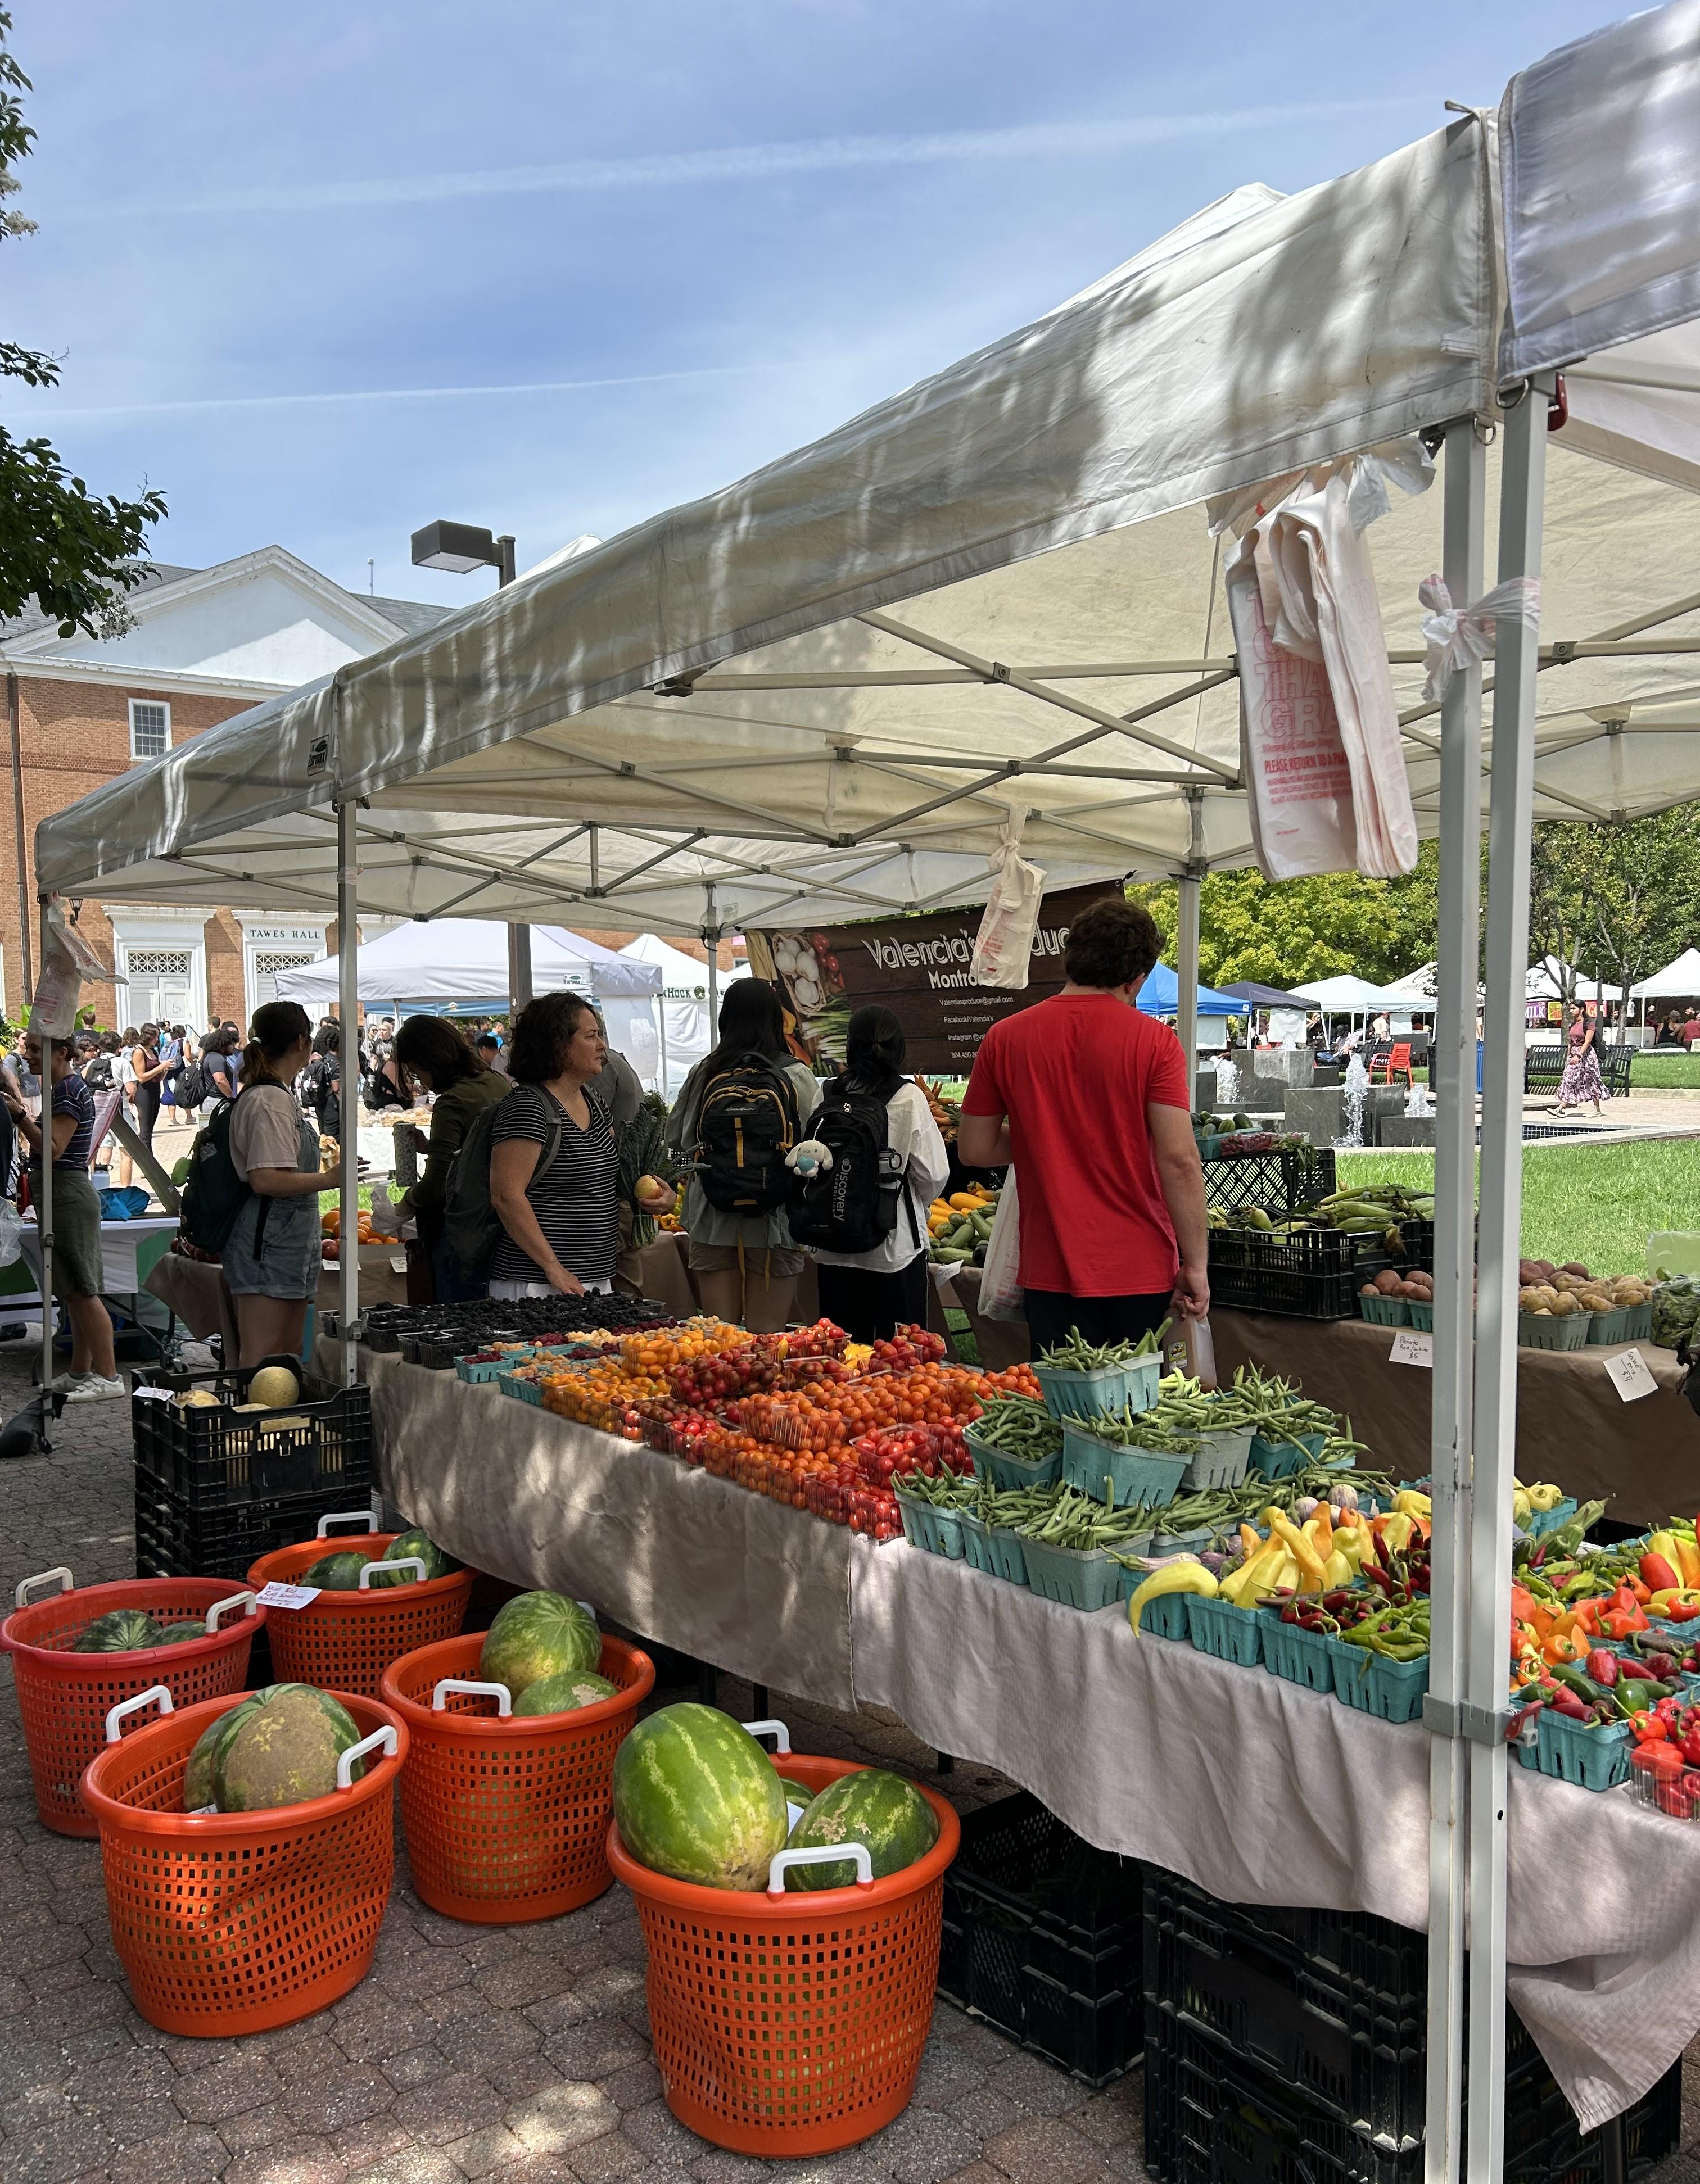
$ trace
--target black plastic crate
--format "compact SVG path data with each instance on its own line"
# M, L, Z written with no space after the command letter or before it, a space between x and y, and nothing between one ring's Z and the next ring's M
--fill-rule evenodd
M218 1396L221 1407L184 1407L154 1396L133 1392L131 1399L135 1462L138 1469L176 1500L200 1510L287 1496L368 1495L372 1482L371 1390L362 1384L341 1389L320 1400L304 1399L281 1410L241 1412L230 1407L246 1402L250 1380L265 1365L281 1365L304 1380L300 1361L276 1357L249 1368L196 1374L149 1372L136 1375L134 1384L182 1392L202 1388Z
M1268 1153L1209 1158L1202 1163L1207 1204L1233 1212L1253 1207L1274 1214L1288 1214L1315 1204L1335 1191L1337 1163L1333 1148L1284 1148Z
M1208 1272L1212 1297L1225 1306L1323 1320L1353 1318L1357 1312L1357 1293L1361 1283L1362 1240L1332 1230L1311 1231L1279 1239L1256 1230L1212 1230L1209 1238Z
M1298 2091L1147 2003L1144 2064L1145 2171L1158 2184L1419 2184L1425 2164L1422 2145L1391 2154L1310 2109Z
M1138 2062L1141 2038L1142 1869L1137 1861L1100 1851L1080 1838L1031 1796L1024 1792L963 1817L961 1852L945 1877L939 1991L1090 2085L1106 2084Z
M1298 2116L1304 2138L1321 2141L1333 2173L1374 2180L1403 2174L1396 2163L1422 2145L1426 2117L1427 1938L1372 1914L1221 1902L1180 1875L1146 1868L1144 1970L1147 2086L1154 2050L1201 2042L1218 2069L1225 2059L1263 2075ZM1587 2184L1602 2175L1596 2137L1584 2138L1536 2042L1513 2011L1506 2013L1505 2175L1517 2184ZM1631 2156L1649 2164L1675 2147L1680 2120L1680 2070L1675 2070L1630 2111L1625 2125ZM1393 2170L1377 2167L1371 2156L1396 2162ZM1183 2184L1200 2171L1174 2171Z
M1145 2170L1157 2184L1416 2184L1424 2172L1424 2149L1420 2142L1396 2153L1380 2148L1306 2102L1300 2090L1147 2003L1144 2061ZM1503 2174L1506 2184L1607 2184L1606 2131L1581 2133L1562 2093L1545 2073L1526 2072L1507 2084ZM1680 2059L1623 2119L1627 2177L1635 2184L1676 2149L1681 2123L1681 2074Z
M245 1582L249 1568L262 1554L313 1537L320 1516L366 1510L371 1499L370 1487L340 1485L323 1493L246 1500L213 1507L196 1507L170 1493L138 1464L135 1470L136 1563L137 1576L217 1576Z

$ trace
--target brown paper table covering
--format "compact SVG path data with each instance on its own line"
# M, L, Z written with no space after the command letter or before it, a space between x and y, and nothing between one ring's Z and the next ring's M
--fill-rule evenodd
M848 1529L816 1522L672 1457L578 1424L482 1386L362 1350L361 1373L371 1384L378 1477L387 1497L459 1560L510 1583L584 1596L627 1627L751 1681L811 1696L840 1709L852 1708ZM320 1361L323 1378L337 1378L341 1349L323 1344Z
M1419 1931L1428 1926L1430 1738L1419 1724L1392 1726L1263 1671L1223 1663L1184 1644L1132 1634L1122 1607L1088 1615L896 1541L879 1547L857 1538L850 1559L856 1698L893 1709L923 1742L1007 1774L1095 1844L1177 1869L1226 1901L1314 1902L1379 1914ZM1586 2127L1604 2121L1650 2088L1700 2028L1700 1830L1642 1810L1625 1791L1596 1794L1525 1770L1513 1758L1508 1770L1508 1993Z
M1679 1392L1685 1374L1673 1351L1645 1343L1556 1352L1521 1346L1518 1354L1517 1475L1525 1481L1552 1480L1579 1499L1607 1499L1609 1516L1636 1524L1700 1508L1700 1419ZM1218 1308L1209 1314L1218 1373L1224 1380L1242 1363L1279 1373L1351 1419L1353 1433L1373 1451L1370 1461L1404 1479L1429 1473L1431 1374L1423 1368L1390 1362L1396 1330L1357 1321L1319 1322ZM1029 1356L1025 1327L980 1318L978 1269L959 1270L941 1298L967 1311L984 1363L993 1369ZM1658 1384L1657 1392L1626 1405L1605 1371L1604 1360L1629 1346L1639 1349Z

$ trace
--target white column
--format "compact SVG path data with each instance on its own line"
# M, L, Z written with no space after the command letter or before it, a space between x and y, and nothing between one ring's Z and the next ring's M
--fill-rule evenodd
M1522 1186L1522 1105L1538 632L1512 621L1498 622L1492 742L1474 1410L1474 1457L1466 1689L1472 1708L1491 1714L1506 1709L1512 1490L1516 1432L1516 1296ZM1473 2184L1497 2184L1502 2173L1506 1944L1506 1746L1477 1741L1470 1746L1470 1943L1469 2119L1467 2172ZM1506 414L1501 493L1498 581L1540 574L1549 376L1532 381L1523 399Z
M1444 2184L1463 2173L1459 2144L1469 1749L1457 1717L1468 1601L1474 1318L1475 1119L1474 1026L1479 938L1481 669L1453 677L1441 705L1439 956L1430 1077L1436 1108L1434 1356L1430 1449L1433 1505L1430 1676L1436 1730L1430 1746L1430 1965L1425 2171L1427 2184ZM1469 418L1447 428L1445 453L1442 573L1454 602L1463 604L1482 593L1485 447Z
M339 940L338 965L342 1139L339 1254L341 1334L343 1345L345 1384L352 1384L358 1378L354 1329L359 1311L358 1150L360 1095L358 1008L359 946L357 804L337 805L338 868L337 888Z

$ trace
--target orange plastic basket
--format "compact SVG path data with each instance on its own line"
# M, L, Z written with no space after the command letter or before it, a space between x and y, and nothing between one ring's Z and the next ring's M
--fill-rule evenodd
M464 1569L444 1578L404 1584L356 1591L325 1590L305 1608L276 1610L270 1624L272 1661L277 1678L377 1698L384 1670L404 1655L460 1633L476 1574ZM368 1512L322 1517L316 1538L267 1553L252 1564L248 1580L258 1591L271 1581L296 1582L311 1564L332 1551L356 1552L377 1563L399 1534L329 1536L328 1526L372 1523Z
M813 2155L850 2146L884 2126L909 2104L932 2017L939 1954L944 1874L957 1852L961 1828L952 1807L918 1784L939 1819L939 1839L923 1859L887 1878L816 1893L728 1892L674 1880L635 1862L610 1823L608 1863L637 1901L648 1952L647 1992L652 2036L666 2103L677 2118L715 2145L756 2156ZM814 1791L857 1768L845 1762L789 1753L783 1736L777 1766Z
M655 1669L646 1654L619 1639L604 1636L599 1673L621 1688L615 1697L555 1717L499 1717L488 1711L501 1686L475 1683L483 1636L475 1633L429 1646L396 1662L383 1675L382 1696L409 1725L411 1749L401 1780L401 1808L414 1885L423 1902L446 1916L474 1922L514 1923L552 1918L600 1896L612 1881L605 1852L615 1755L655 1683ZM434 1703L439 1683L475 1684L475 1689L443 1690L440 1709Z
M16 1588L16 1608L0 1626L0 1646L10 1654L39 1818L47 1828L68 1836L93 1837L98 1825L80 1796L83 1772L103 1747L106 1714L115 1703L163 1683L180 1708L245 1688L253 1637L267 1619L250 1591L233 1590L231 1580L180 1578L128 1580L72 1590L72 1572L62 1566L26 1580ZM206 1618L215 1607L223 1611L211 1635L172 1646L120 1653L78 1653L64 1650L94 1618L126 1607L143 1609L162 1624ZM30 1603L31 1592L53 1580L62 1588L51 1597ZM248 1612L233 1615L238 1603Z
M393 1876L393 1788L407 1751L407 1728L373 1699L337 1692L365 1739L387 1734L394 1747L387 1755L367 1752L365 1774L348 1788L294 1806L250 1814L190 1815L181 1810L186 1761L199 1735L231 1702L214 1700L170 1713L107 1744L84 1776L84 1795L98 1823L112 1938L139 2012L154 2025L175 2034L218 2038L289 2025L326 2006L357 1985L368 1971Z

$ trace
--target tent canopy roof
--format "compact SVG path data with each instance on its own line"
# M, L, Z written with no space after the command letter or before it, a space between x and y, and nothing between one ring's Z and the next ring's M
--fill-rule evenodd
M607 905L653 930L841 917L974 900L1012 810L1051 883L1251 861L1233 681L1210 538L1195 504L1493 404L1501 326L1485 120L1471 115L1350 175L1293 196L1239 190L1050 313L733 486L538 571L443 624L131 770L41 826L36 871L46 889L141 900L328 906L334 898L334 804L359 799L362 905L404 915L539 918ZM1700 598L1671 598L1692 536L1690 509L1667 479L1700 484L1699 379L1652 345L1686 342L1681 310L1628 310L1636 281L1667 282L1692 235L1636 229L1646 170L1601 173L1586 214L1567 213L1539 156L1575 128L1569 108L1533 86L1517 109L1517 171L1532 178L1515 230L1529 343L1562 316L1561 276L1582 285L1604 265L1633 343L1572 389L1573 453L1557 442L1548 493L1543 630L1551 635L1536 777L1537 816L1608 818L1674 802L1700 773L1700 692L1666 638L1700 650ZM1400 505L1371 534L1420 826L1437 827L1438 736L1421 699L1416 584L1440 562L1438 494ZM1693 100L1679 47L1639 55L1627 77L1653 128L1686 129ZM1661 67L1680 93L1659 105L1645 94ZM1575 454L1604 454L1647 474L1606 473Z
M509 968L504 932L499 926L474 919L442 919L427 925L405 923L360 946L358 962L359 997L363 1003L499 1002L505 1007L509 994ZM573 988L600 998L651 995L661 989L662 972L652 965L632 961L580 934L550 927L532 928L533 989L539 993ZM309 1007L329 1006L338 1000L339 958L334 957L277 974L277 994Z
M1658 971L1630 988L1630 996L1637 998L1689 998L1700 996L1700 949L1691 946Z
M1294 997L1301 1005L1336 1011L1363 1011L1408 1000L1351 974L1340 974L1307 983L1294 989Z
M1220 993L1254 1009L1304 1008L1309 1006L1301 997L1283 989L1250 980L1227 984L1219 989Z
M1137 1006L1145 1013L1157 1016L1172 1016L1178 1013L1179 990L1176 972L1160 961L1149 973L1137 997ZM1196 987L1198 1015L1202 1016L1227 1016L1243 1012L1233 998L1201 983Z

